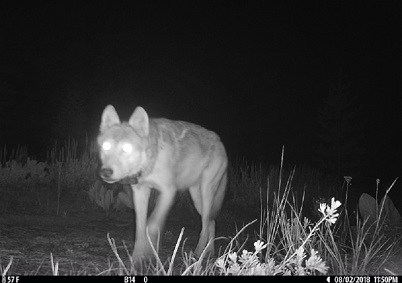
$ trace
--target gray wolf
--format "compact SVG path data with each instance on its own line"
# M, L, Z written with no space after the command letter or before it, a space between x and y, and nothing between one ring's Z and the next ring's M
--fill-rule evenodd
M158 234L162 228L170 208L178 191L188 189L196 209L201 216L202 226L199 241L195 250L195 255L200 256L210 240L211 242L206 251L209 255L214 253L215 219L221 207L227 185L227 156L224 146L217 134L202 127L188 122L170 120L162 118L151 119L143 108L137 107L127 122L121 122L114 106L108 105L104 110L101 120L100 131L97 141L99 146L101 163L100 176L106 182L111 183L118 182L131 184L134 208L136 216L136 232L133 256L135 260L152 255L152 250L146 235L146 228L155 247ZM147 216L149 198L152 187L160 192L156 205L149 218Z

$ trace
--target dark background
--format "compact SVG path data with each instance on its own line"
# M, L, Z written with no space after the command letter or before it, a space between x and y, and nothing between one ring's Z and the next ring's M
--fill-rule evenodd
M274 6L268 1L220 2L194 1L163 3L133 1L131 6L90 4L72 5L52 4L40 6L10 5L1 4L0 72L0 144L9 148L27 144L30 155L42 155L56 140L71 136L80 139L96 137L102 111L107 104L114 104L122 119L127 119L137 105L143 106L150 116L190 121L215 131L220 135L231 155L270 165L280 163L281 148L285 145L285 164L309 164L342 175L361 176L362 180L374 188L376 177L389 183L401 173L402 148L401 127L401 8L399 4L379 4L368 2L340 4L336 1L318 1L311 4ZM345 156L340 172L327 165L337 158L327 150L319 152L315 149L324 142L351 146L343 150ZM344 117L344 124L321 126L319 117L328 121L335 117ZM325 103L331 95L341 99L325 108ZM336 143L333 138L338 132L343 139ZM334 111L343 107L342 113Z

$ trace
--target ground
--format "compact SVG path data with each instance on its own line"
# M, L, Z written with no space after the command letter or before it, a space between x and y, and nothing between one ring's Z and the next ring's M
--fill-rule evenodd
M59 263L60 274L78 273L91 274L98 274L110 268L110 262L115 262L113 267L117 268L117 260L108 242L107 233L114 239L122 258L128 260L123 244L127 245L129 252L133 249L134 224L127 215L122 219L114 215L106 216L103 211L93 212L92 213L78 212L60 216L40 215L3 215L0 219L0 265L5 267L12 256L13 262L10 274L36 274L40 275L52 274L51 263L51 253L54 261ZM171 256L182 226L186 226L183 238L188 238L185 244L185 250L189 251L196 246L199 231L197 226L190 222L180 224L170 217L167 223L167 228L163 235L163 247L158 255L164 260Z
M399 252L390 258L384 265L382 270L382 274L385 275L393 275L389 272L395 273L394 274L402 276L402 247L401 245Z
M51 256L54 262L58 262L60 274L101 274L110 268L118 268L117 260L108 242L107 233L114 239L122 259L128 262L128 258L124 249L123 242L127 245L129 252L133 250L134 223L132 210L117 214L113 213L108 215L100 209L87 203L85 206L81 204L69 209L61 208L58 216L52 212L34 214L28 209L24 210L6 211L0 208L0 267L5 268L12 257L12 264L8 274L19 275L35 274L42 275L52 275ZM184 237L185 241L184 250L188 252L196 247L200 229L200 220L198 215L193 211L178 214L173 211L169 216L162 238L162 244L159 254L163 261L171 256L180 233L181 228L185 227ZM217 222L217 236L235 236L234 214L230 216L222 212ZM402 276L402 246L401 251L386 262L380 273L384 275L393 275L386 270ZM177 262L176 272L180 274L182 249L180 247ZM217 247L227 245L227 240L218 242ZM239 228L245 222L236 220Z

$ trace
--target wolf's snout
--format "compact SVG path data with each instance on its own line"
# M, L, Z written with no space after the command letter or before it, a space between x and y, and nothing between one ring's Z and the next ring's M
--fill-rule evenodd
M100 171L100 176L104 179L110 179L113 174L113 170L110 168L102 168Z

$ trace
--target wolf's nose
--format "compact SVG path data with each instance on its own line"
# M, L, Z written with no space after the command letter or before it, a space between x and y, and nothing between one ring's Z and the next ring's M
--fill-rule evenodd
M110 168L102 168L100 171L100 176L105 179L109 179L113 174L113 170Z

